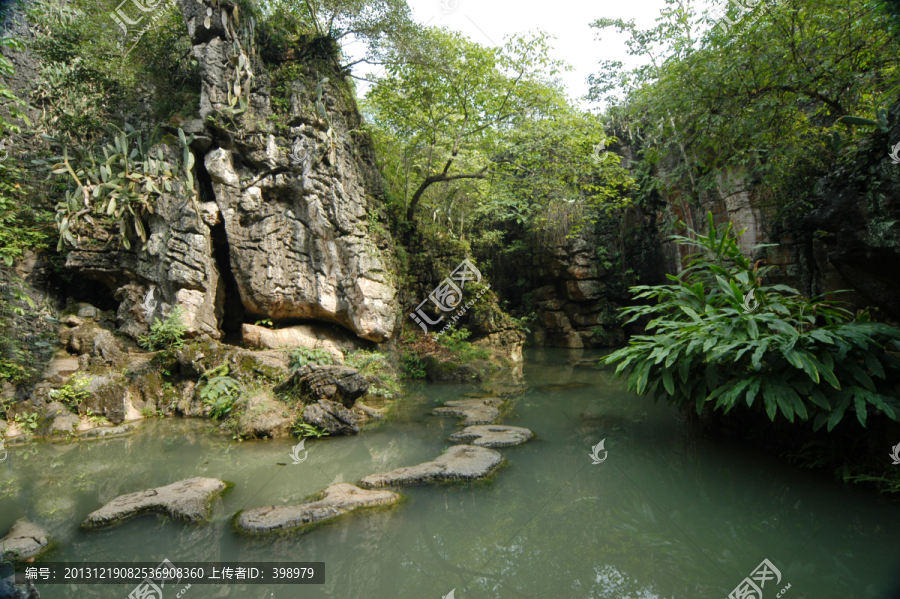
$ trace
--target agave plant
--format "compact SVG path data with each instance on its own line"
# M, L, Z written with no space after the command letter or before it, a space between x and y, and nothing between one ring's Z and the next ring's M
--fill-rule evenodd
M650 300L655 303L627 308L623 312L634 321L648 316L647 335L633 336L628 346L606 357L606 364L618 364L617 375L627 375L627 388L638 393L648 392L656 399L663 397L680 407L694 407L699 414L707 403L726 412L743 403L749 408L763 409L772 421L779 411L788 421L812 419L815 430L826 424L830 432L850 411L864 427L870 409L879 409L891 419L900 421L900 403L894 388L900 377L900 329L868 320L866 313L855 315L829 302L806 299L796 290L784 285L762 285L770 267L759 268L743 255L730 225L718 232L709 213L709 235L675 236L674 241L700 249L680 276L668 275L672 285L631 287L636 299Z
M73 234L81 218L92 224L94 217L106 217L118 223L122 243L128 250L131 246L129 234L131 228L141 240L145 250L148 236L143 219L154 213L156 200L164 193L172 193L180 183L181 191L194 197L193 165L195 159L189 147L194 135L186 136L180 128L178 132L183 153L182 174L165 159L161 148L157 147L155 155L150 149L159 142L154 135L146 135L127 124L124 131L112 125L113 141L101 148L102 156L94 152L63 144L62 161L52 166L52 174L68 175L75 186L74 191L66 190L64 201L57 205L56 221L60 235L57 250L61 251L65 242L75 247L78 241ZM48 141L60 143L57 139L43 135Z

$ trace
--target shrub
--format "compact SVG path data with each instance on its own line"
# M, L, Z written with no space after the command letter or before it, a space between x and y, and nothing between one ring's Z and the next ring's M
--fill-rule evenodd
M227 363L219 367L207 371L200 379L206 378L208 381L199 393L204 405L210 408L209 414L211 418L218 419L226 417L230 414L234 404L242 392L242 386L237 380L227 375L229 371Z
M618 363L617 376L629 371L627 388L638 393L648 392L656 399L664 396L678 407L693 406L699 414L708 401L727 412L743 401L750 408L764 409L772 421L779 410L788 421L812 419L816 431L825 424L830 432L850 409L864 427L869 407L878 408L894 421L900 419L900 403L892 387L900 374L900 359L885 349L900 350L900 329L868 321L865 312L853 320L851 313L826 301L811 301L785 285L762 286L762 279L771 267L757 269L742 254L729 225L719 234L709 213L710 234L692 239L674 235L676 242L701 249L691 256L689 267L677 277L669 275L672 285L631 287L636 299L654 299L659 303L625 308L622 313L631 315L629 323L643 317L652 317L646 328L655 334L632 337L628 346L606 357L606 364ZM759 309L753 309L752 302L759 302Z
M59 389L50 391L49 396L54 399L73 409L77 410L81 403L90 396L90 392L86 390L90 380L86 377L73 375L69 381Z
M491 355L488 349L474 345L466 340L471 334L470 330L461 329L438 336L438 343L453 352L458 359L462 361L467 361L475 359L488 359Z
M150 351L162 350L167 351L182 348L187 328L183 323L184 310L179 306L175 306L163 320L156 319L150 328L150 334L139 336L139 341L142 346Z
M425 378L426 374L423 362L417 354L410 352L405 352L401 354L400 362L400 366L402 377L409 379L420 379Z
M324 365L330 365L334 364L334 359L331 353L326 350L301 347L293 351L291 355L291 361L290 365L293 370L309 364Z
M294 424L293 430L293 434L299 437L311 437L320 438L329 435L328 431L301 421Z
M376 395L390 399L402 393L402 387L397 381L394 371L384 354L376 351L358 350L347 355L344 361L344 365L357 369L361 375L367 378L370 382L369 394Z

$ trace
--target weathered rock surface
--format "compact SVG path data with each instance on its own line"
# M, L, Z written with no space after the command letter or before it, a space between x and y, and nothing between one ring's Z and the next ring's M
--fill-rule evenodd
M348 408L352 407L356 400L367 392L369 385L368 381L355 369L342 366L326 366L310 364L295 370L287 380L275 387L275 392L290 392L300 396L316 400L322 399L337 402Z
M41 553L49 545L49 534L41 527L33 523L23 520L19 520L14 524L12 529L0 542L0 561L10 561L15 562L24 561Z
M432 461L410 467L400 468L389 472L376 474L365 477L359 483L359 487L368 488L391 486L397 486L446 481L471 481L483 478L492 473L502 462L502 456L494 450L470 445L458 445L452 447L444 454Z
M477 425L469 427L450 436L449 441L470 443L477 446L493 448L514 446L526 442L534 435L529 429L519 427L495 425Z
M59 402L54 401L45 407L43 415L49 421L49 434L70 434L79 426L79 420L78 416L70 411L66 406Z
M358 434L360 429L357 424L357 419L352 412L339 403L326 400L321 400L305 407L302 416L304 422L328 431L332 435Z
M82 524L82 528L93 529L117 524L139 515L149 513L163 513L174 519L196 522L207 519L213 498L225 490L226 484L216 479L199 477L184 480L165 486L120 496L109 502L100 509L90 514Z
M248 383L261 378L274 382L284 380L288 375L289 358L283 351L252 351L237 347L225 345L206 336L201 337L188 343L174 353L182 375L193 378L198 377L207 371L225 364L229 365L229 375L243 382Z
M130 423L125 425L110 427L100 427L88 430L78 435L79 438L88 439L100 439L124 435L132 432L140 426L134 423Z
M490 424L494 423L500 415L498 408L503 402L500 398L488 398L477 398L449 401L442 406L434 409L432 413L439 416L455 416L464 418L463 426Z
M242 339L245 347L259 349L297 348L302 347L313 349L323 349L327 351L338 361L343 361L344 354L361 348L362 344L359 339L353 337L343 329L332 325L328 326L301 325L277 329L271 329L257 325L245 324L242 327Z
M260 390L250 395L239 399L233 406L232 415L236 417L238 431L243 437L258 438L268 437L273 438L289 435L297 414L284 403L274 398L271 393L266 390Z
M25 573L23 572L16 574L12 574L8 577L0 580L0 599L40 599L40 594L34 586L31 580L27 579Z
M437 383L469 383L483 381L492 368L492 364L485 360L473 360L464 363L451 359L435 356L424 356L422 359L427 381Z
M330 520L358 509L390 504L395 502L401 497L394 492L365 490L348 483L340 483L327 487L322 494L322 499L314 502L293 506L270 506L251 509L242 512L237 520L237 529L249 533L265 533L290 530Z

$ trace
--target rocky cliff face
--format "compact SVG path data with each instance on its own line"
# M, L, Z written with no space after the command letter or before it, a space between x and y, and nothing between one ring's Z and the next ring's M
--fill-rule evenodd
M618 309L630 302L629 285L660 283L664 279L663 258L660 249L654 214L631 208L600 219L595 226L585 225L576 236L541 245L541 251L535 252L531 266L532 281L536 288L529 299L533 304L536 316L532 341L540 346L576 348L609 347L624 344L627 335L619 323Z
M382 192L371 148L351 94L327 52L295 63L266 64L257 56L250 36L239 35L234 5L227 0L214 3L188 0L180 2L203 80L198 119L179 124L184 131L196 135L191 147L196 157L197 200L165 195L149 223L150 237L146 251L125 250L102 231L95 231L95 243L81 245L69 254L67 267L108 284L120 302L119 318L123 331L136 337L169 306L182 306L190 332L219 338L223 329L237 331L242 323L267 318L280 323L309 319L339 324L363 339L379 342L391 338L395 327L395 288L389 269L389 239L372 237L368 226ZM274 93L271 72L278 78L279 91Z

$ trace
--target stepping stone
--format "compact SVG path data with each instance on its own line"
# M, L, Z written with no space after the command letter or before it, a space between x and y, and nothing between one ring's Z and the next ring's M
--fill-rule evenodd
M449 440L456 442L468 442L476 446L493 448L514 446L528 441L534 434L528 429L519 427L496 425L482 425L478 426L471 426L450 436Z
M118 524L133 517L147 513L162 513L174 519L195 522L206 520L209 516L212 499L226 489L226 484L216 479L199 477L184 480L165 486L120 496L109 502L100 509L90 514L80 527L87 529L93 529Z
M292 506L267 506L247 510L241 513L236 522L237 528L243 532L256 534L285 531L323 522L333 519L359 509L394 503L400 498L399 494L384 490L373 491L361 489L353 484L339 483L327 487L322 493L322 499L309 503Z
M502 404L504 400L494 397L488 398L478 398L449 401L442 406L434 409L432 414L439 416L455 416L464 418L463 425L493 424L499 417L500 413L497 407Z
M15 523L7 536L0 540L0 562L7 561L13 562L26 560L41 553L49 544L49 534L38 525L24 520L20 520Z
M432 461L414 466L401 468L389 472L376 474L365 477L359 483L359 487L368 488L391 486L398 486L447 481L471 481L483 478L493 472L502 462L502 456L494 450L470 445L458 445L452 447L444 454Z

